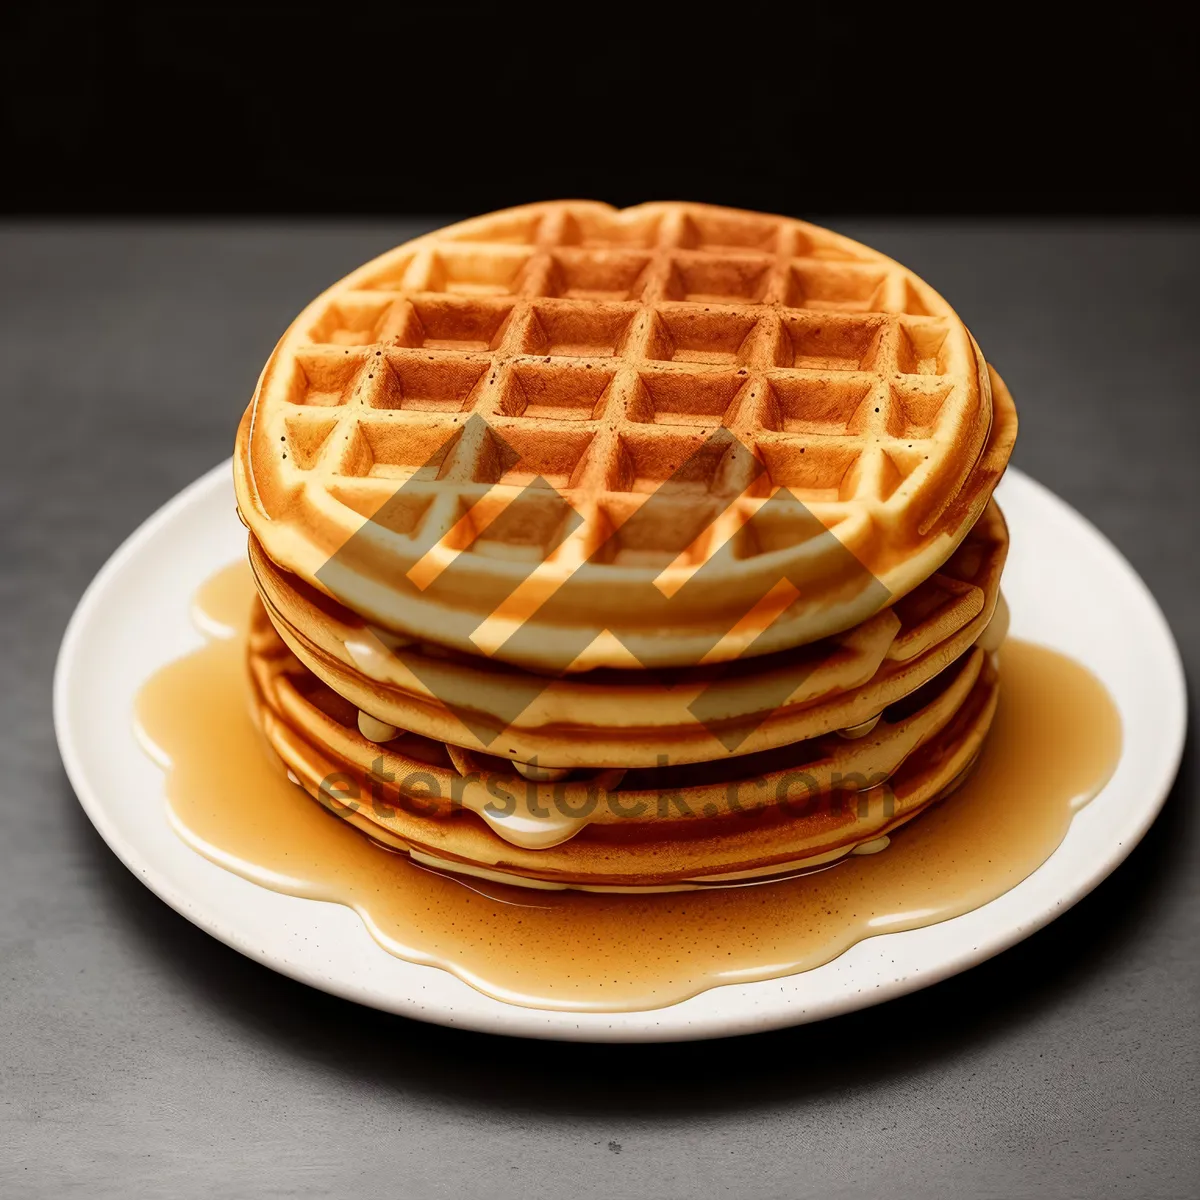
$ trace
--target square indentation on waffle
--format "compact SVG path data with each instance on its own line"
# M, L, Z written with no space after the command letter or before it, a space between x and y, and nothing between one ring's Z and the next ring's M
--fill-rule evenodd
M713 310L687 305L660 308L654 315L645 354L651 360L732 365L745 360L745 354L758 318L740 312Z
M565 301L542 301L535 304L521 337L521 349L525 354L578 358L612 357L621 349L637 311L635 307L592 303L588 304Z
M319 407L330 407L344 405L353 397L357 378L370 354L359 350L334 351L315 349L311 351L301 350L297 352L288 383L287 401L292 404Z
M557 492L528 489L513 497L483 496L474 502L465 498L460 505L460 518L447 542L451 546L488 557L536 563L544 562L580 522L578 514Z
M776 499L758 507L738 531L733 540L734 551L737 557L748 558L761 554L788 550L813 538L820 537L827 531L827 527L799 501L780 503Z
M948 331L946 323L937 319L921 320L902 320L900 321L897 351L897 369L907 374L934 375L944 375L948 369L945 347Z
M559 239L562 245L598 248L617 247L651 248L656 244L662 213L638 213L629 215L599 212L576 212L565 214Z
M392 338L393 343L408 347L465 351L483 351L496 348L502 339L513 309L512 301L495 301L479 298L445 297L415 299L412 303L408 319L401 323Z
M357 346L370 344L378 340L378 335L393 307L393 299L385 295L374 295L370 293L358 293L349 295L330 306L308 333L308 340L315 344L346 346Z
M402 356L398 354L382 354L369 361L366 377L362 384L367 405L373 409L458 413L470 407L488 367L487 361L457 360L440 355Z
M663 287L664 299L701 303L761 302L767 287L773 260L750 255L742 256L691 254L685 252L673 255L668 276Z
M782 327L775 354L775 362L782 367L836 371L865 371L874 367L886 326L886 318L845 316L831 313L785 312L782 319Z
M892 381L890 385L890 400L887 423L887 432L897 438L925 438L932 434L944 404L953 389L952 385L936 378L913 378Z
M757 449L774 485L788 488L800 501L808 503L848 499L853 493L857 480L860 450L857 446L814 440L806 442L793 438L762 438L757 443Z
M745 489L747 482L742 456L731 453L732 439L705 438L701 435L648 431L644 433L631 432L620 435L618 445L605 485L609 492L642 493L661 493L660 499L678 496L694 501L704 497L723 496L730 498Z
M329 485L329 493L331 497L376 525L402 537L414 538L419 535L422 525L435 497L430 490L409 490L401 486L385 484L379 479L350 477L334 478Z
M879 499L885 501L891 497L899 487L928 460L927 446L919 442L908 446L894 444L881 453L876 484Z
M417 290L485 296L509 296L519 292L532 251L522 247L491 247L476 249L466 242L458 245L443 245L430 256L426 277L417 284Z
M280 439L286 444L281 450L283 459L290 459L300 470L309 470L313 468L323 448L339 422L339 415L316 408L297 411L285 417L284 425L286 432Z
M331 447L337 475L358 478L371 478L401 481L432 481L438 478L444 464L458 443L458 438L443 426L394 423L377 419L357 421L339 429L335 435L339 442Z
M560 249L551 255L551 264L545 285L545 294L552 297L597 300L624 300L636 298L641 290L643 273L651 260L650 255L629 251Z
M789 270L784 302L787 307L842 311L883 312L884 294L888 276L882 268L846 263L812 263L796 262Z
M693 495L609 496L599 504L598 519L600 535L598 548L591 557L591 562L659 571L674 564L685 565L701 560L721 507L719 503L701 494Z
M680 247L724 252L755 251L762 253L774 253L783 222L778 219L749 213L693 211L683 217L679 243Z
M747 375L714 371L689 373L662 370L640 372L628 401L626 414L631 421L663 424L720 426L734 404L739 392L747 383Z
M582 366L572 364L539 362L514 364L507 369L501 379L496 412L500 415L571 422L598 420L602 418L609 400L614 373L590 365Z
M379 478L345 476L336 478L328 485L331 497L372 522L398 535L411 538L417 535L434 499L432 492L406 489L400 486L382 484Z
M489 435L497 441L496 452L483 456L476 481L525 487L532 486L564 490L572 486L595 435L593 430L565 426L550 437L537 428L512 425L500 430L492 430Z
M850 376L829 378L817 376L790 376L781 372L772 375L769 380L769 393L762 408L762 424L764 429L796 433L834 435L860 431L869 422L867 410L875 408L872 399L875 382L874 378Z

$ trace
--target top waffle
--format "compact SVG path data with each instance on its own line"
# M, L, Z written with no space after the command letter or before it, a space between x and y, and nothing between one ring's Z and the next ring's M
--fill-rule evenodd
M474 219L407 243L354 272L305 308L271 355L240 430L235 469L240 512L273 561L331 593L361 616L388 629L553 673L599 666L689 665L795 646L849 627L908 591L945 561L983 508L1006 463L1016 427L1010 403L994 403L988 373L970 335L946 302L912 273L862 245L800 221L696 205L650 204L619 212L595 202L539 204Z

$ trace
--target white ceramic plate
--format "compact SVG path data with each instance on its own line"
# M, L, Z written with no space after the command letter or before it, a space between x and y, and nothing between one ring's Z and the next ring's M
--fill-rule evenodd
M309 985L379 1009L453 1026L524 1036L601 1041L665 1040L725 1036L819 1020L910 992L962 971L1030 935L1089 892L1124 859L1157 815L1175 775L1184 743L1186 702L1181 660L1165 620L1145 585L1111 544L1062 500L1013 469L998 491L1013 537L1004 581L1015 635L1044 643L1083 662L1103 680L1119 707L1125 738L1122 760L1107 787L1074 820L1064 842L1042 867L1011 891L973 912L929 927L867 939L821 968L784 979L718 987L667 1009L609 1014L569 1013L512 1006L483 995L441 969L404 962L378 948L355 913L343 906L277 894L225 871L186 846L167 823L163 773L134 742L131 715L136 691L156 669L202 643L189 618L190 598L206 577L244 552L245 531L236 519L230 467L227 462L203 476L145 522L113 555L83 596L64 637L55 678L55 721L62 758L84 809L110 847L150 889L195 924L251 958Z

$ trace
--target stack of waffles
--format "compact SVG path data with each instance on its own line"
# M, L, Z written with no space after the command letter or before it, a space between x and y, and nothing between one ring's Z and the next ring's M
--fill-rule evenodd
M301 788L373 837L429 865L538 887L696 888L780 877L885 845L888 833L952 790L975 760L997 704L996 654L1006 623L999 587L1008 535L992 496L1017 432L1012 398L950 306L920 278L867 247L800 221L689 204L650 204L619 212L599 203L539 204L471 220L408 243L354 272L309 305L269 359L239 431L234 474L259 596L249 648L254 710L272 750Z

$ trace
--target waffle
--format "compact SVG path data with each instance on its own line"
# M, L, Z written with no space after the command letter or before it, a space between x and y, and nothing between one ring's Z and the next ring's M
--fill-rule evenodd
M275 566L251 537L250 562L269 616L292 652L333 690L382 722L457 746L551 767L652 767L664 753L673 764L703 761L764 750L861 724L922 685L966 651L987 628L995 610L1009 535L994 501L947 562L897 604L844 633L807 646L730 664L652 672L601 670L549 679L510 666L428 645L396 645L332 599Z
M310 673L286 647L256 600L248 645L253 707L269 745L306 792L377 840L422 862L528 884L596 888L694 887L782 875L823 865L885 835L951 789L975 760L994 713L997 692L993 658L977 647L902 702L887 709L872 734L853 742L831 735L721 763L592 773L551 785L532 783L515 775L506 760L465 752L411 732L382 747L365 739L356 728L354 707Z
M234 463L239 510L269 560L385 630L551 674L595 668L680 667L777 652L849 629L909 592L944 563L982 511L1007 461L1017 424L1012 405L953 309L917 276L861 244L801 222L698 205L652 204L618 212L599 203L537 204L468 221L408 243L352 273L306 308L271 355L242 424Z

